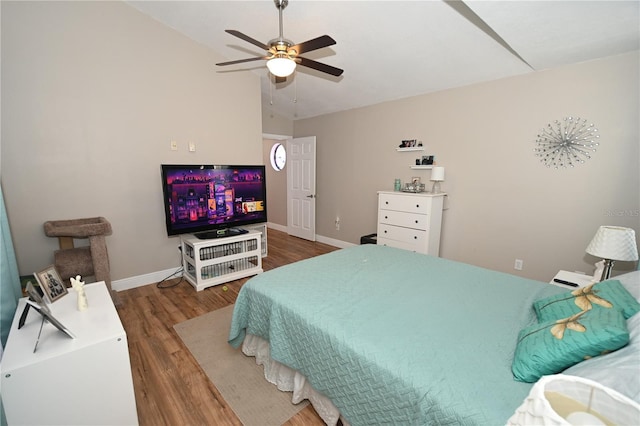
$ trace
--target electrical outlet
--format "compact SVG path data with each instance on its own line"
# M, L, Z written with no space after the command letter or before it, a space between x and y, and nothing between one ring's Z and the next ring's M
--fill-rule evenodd
M170 149L173 151L177 151L178 149L178 142L174 140L171 140L170 143Z
M195 152L196 150L196 146L194 142L189 142L189 152Z
M335 226L336 230L340 230L340 219L337 215L335 222Z
M514 268L516 270L522 270L523 268L523 260L519 259L515 259Z

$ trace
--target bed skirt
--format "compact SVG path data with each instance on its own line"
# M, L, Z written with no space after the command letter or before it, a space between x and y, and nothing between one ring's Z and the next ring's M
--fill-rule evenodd
M275 385L279 390L284 391L293 392L292 399L292 404L297 404L306 399L311 403L313 407L326 424L332 426L336 425L339 418L345 426L350 425L345 419L341 419L339 411L331 401L325 396L313 388L302 374L272 359L270 355L269 342L255 335L250 334L246 334L242 347L242 350L245 355L255 357L257 365L263 365L265 378L269 382Z

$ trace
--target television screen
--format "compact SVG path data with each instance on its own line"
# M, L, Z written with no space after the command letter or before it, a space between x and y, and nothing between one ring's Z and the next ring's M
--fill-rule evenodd
M192 233L201 238L211 238L232 235L244 232L240 226L256 223L267 222L265 167L261 165L230 166L226 165L162 165L162 181L167 232L169 236L187 233Z

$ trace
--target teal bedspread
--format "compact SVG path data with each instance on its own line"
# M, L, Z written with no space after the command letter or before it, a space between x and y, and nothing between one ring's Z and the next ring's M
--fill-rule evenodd
M236 302L228 341L237 348L248 332L269 341L272 358L302 373L316 390L330 398L351 425L393 424L414 425L424 424L469 424L492 425L504 424L528 393L531 385L514 381L510 368L519 330L536 320L531 304L538 298L566 291L558 287L461 263L383 246L363 245L337 251L275 269L252 278L242 288Z

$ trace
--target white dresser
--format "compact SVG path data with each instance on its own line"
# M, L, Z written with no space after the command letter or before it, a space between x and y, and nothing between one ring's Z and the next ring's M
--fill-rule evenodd
M77 337L73 340L49 323L44 323L40 332L42 318L34 309L30 309L23 328L18 329L19 318L25 308L26 298L20 298L0 366L2 399L8 425L138 425L138 419L126 333L104 282L98 282L84 285L89 308L81 312L77 310L77 294L73 290L49 306L53 315ZM40 334L36 353L34 348Z
M434 194L426 193L410 193L387 191L378 191L378 200L377 245L384 245L437 256L439 252L443 205L445 193Z

